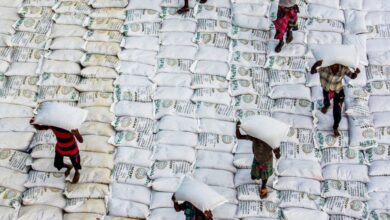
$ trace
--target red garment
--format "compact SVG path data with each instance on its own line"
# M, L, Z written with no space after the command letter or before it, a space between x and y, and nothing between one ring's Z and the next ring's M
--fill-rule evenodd
M328 99L331 100L335 98L335 91L329 90Z
M54 127L50 127L50 128L56 136L57 142L55 149L57 152L64 156L71 156L76 154L80 152L79 151L74 135L70 132L66 130L60 128Z
M298 20L298 12L296 8L297 7L286 8L282 6L279 6L278 9L278 16L276 20L274 21L273 21L276 31L275 39L279 40L283 39L284 36L289 26L291 26L291 22L292 23L296 24Z

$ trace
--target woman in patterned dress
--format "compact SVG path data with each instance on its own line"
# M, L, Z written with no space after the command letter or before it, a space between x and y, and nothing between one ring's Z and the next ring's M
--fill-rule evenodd
M280 157L280 148L273 149L267 144L261 140L247 135L242 135L239 130L240 124L238 121L236 131L236 135L238 139L243 139L250 140L254 143L252 145L252 149L254 157L251 169L251 176L252 180L262 180L262 184L259 190L260 198L262 199L267 198L268 194L268 190L266 186L268 179L273 173L273 152L278 160Z

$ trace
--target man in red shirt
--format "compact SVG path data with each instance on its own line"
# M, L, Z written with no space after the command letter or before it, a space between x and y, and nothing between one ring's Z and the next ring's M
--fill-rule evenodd
M292 31L298 30L298 23L297 25L298 18L299 8L297 4L296 5L296 0L280 0L277 15L277 19L273 22L275 27L276 33L274 38L279 41L279 42L275 49L275 52L279 53L283 47L284 43L283 39L286 32L287 32L286 42L288 43L292 42L293 38L293 33Z
M60 171L64 166L66 169L65 176L69 175L72 168L75 168L75 173L74 177L72 181L73 183L77 183L79 181L80 175L79 171L81 168L79 151L76 139L81 143L83 143L83 139L81 135L77 129L69 131L59 128L58 127L41 125L34 124L34 118L32 118L30 122L37 130L46 130L50 129L55 134L57 141L55 148L55 155L54 166ZM64 164L63 160L64 156L69 157L71 161L72 165Z
M188 12L189 10L189 0L185 0L185 4L182 8L177 11L178 14L182 14ZM206 3L208 1L206 0L200 0L199 2L202 4Z

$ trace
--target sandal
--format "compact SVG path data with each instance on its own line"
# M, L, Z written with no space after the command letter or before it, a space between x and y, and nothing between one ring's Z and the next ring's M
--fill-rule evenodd
M259 198L264 199L268 197L268 189L266 188L262 188L259 190L260 196L261 197Z
M189 11L189 8L187 7L183 7L176 12L179 14L183 14Z

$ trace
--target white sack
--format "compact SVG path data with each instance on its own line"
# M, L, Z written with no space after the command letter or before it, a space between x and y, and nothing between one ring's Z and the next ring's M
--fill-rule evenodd
M324 179L322 177L322 173L321 167L318 162L301 160L303 161L295 160L280 160L277 164L276 175L281 176L299 177L313 179L320 180Z
M321 191L320 181L303 178L293 177L280 177L275 180L273 187L277 190L289 190L294 191L303 192L311 194L320 195Z
M241 129L245 131L247 134L257 138L265 142L273 148L279 147L282 139L286 137L289 131L289 126L284 123L269 117L259 116L253 116L247 118L243 121L241 125Z
M207 184L207 185L214 186L221 186L231 188L235 187L233 182L234 180L234 174L231 172L222 170L206 169L202 169L204 168L200 169L196 169L194 174L194 178Z
M31 206L25 206L20 209L18 217L18 220L45 220L62 219L62 209L56 207L40 205L35 205Z
M227 199L211 188L205 184L188 176L183 178L182 182L176 192L175 196L178 201L187 201L191 203L201 211L212 210L221 205L227 202Z
M340 164L332 164L323 168L323 175L324 179L338 180L347 181L352 181L369 182L368 171L368 167L365 165L360 165Z
M320 211L301 208L287 208L283 210L283 214L285 218L285 220L296 220L309 219L324 220L328 220L329 218L328 214L325 212Z
M320 66L325 67L335 64L340 64L344 65L348 67L355 68L358 66L358 59L356 49L356 47L352 45L333 45L329 44L331 45L312 45L311 48L313 54L316 60L323 60L322 65Z
M151 193L151 189L147 187L127 184L118 183L114 183L110 186L111 188L111 196L114 198L121 199L123 200L136 202L148 205L150 202Z
M108 203L108 209L110 210L110 214L117 216L129 217L142 219L146 219L146 218L150 213L149 209L147 205L135 202L122 200L118 199L110 199Z
M84 121L87 117L88 111L70 106L65 104L45 102L39 107L37 116L35 118L35 123L43 125L59 127L70 131L71 130L79 128Z

